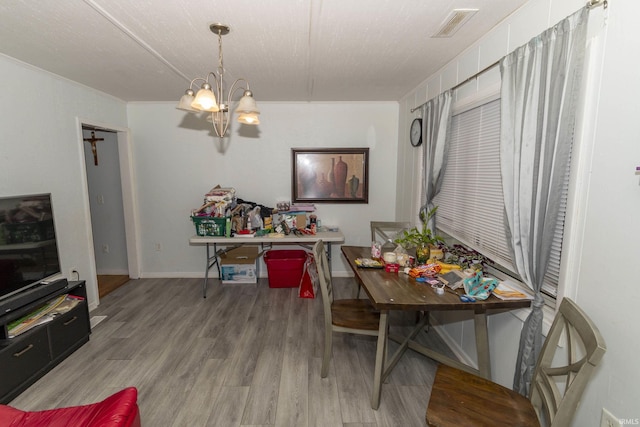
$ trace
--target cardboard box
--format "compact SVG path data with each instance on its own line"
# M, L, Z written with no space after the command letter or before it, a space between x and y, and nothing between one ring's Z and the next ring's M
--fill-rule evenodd
M258 247L252 246L241 246L227 252L220 257L221 277L223 284L236 283L257 283L256 264L256 260L258 257Z
M304 214L296 214L295 217L295 224L296 228L301 229L302 229L306 228L307 222L307 215L303 213Z

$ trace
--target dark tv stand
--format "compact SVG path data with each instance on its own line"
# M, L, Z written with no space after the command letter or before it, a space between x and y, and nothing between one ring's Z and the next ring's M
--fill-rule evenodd
M35 296L21 306L13 309L6 313L0 313L0 379L0 404L8 403L89 340L89 336L91 332L88 308L86 286L84 281L69 282L64 286L43 296ZM70 311L59 316L47 323L36 327L14 338L8 338L7 325L14 320L22 317L32 312L46 302L62 294L69 294L81 297L85 299Z
M0 301L0 316L21 308L27 305L33 301L39 300L40 298L49 296L69 285L66 279L62 279L53 282L41 283L24 291L4 300Z

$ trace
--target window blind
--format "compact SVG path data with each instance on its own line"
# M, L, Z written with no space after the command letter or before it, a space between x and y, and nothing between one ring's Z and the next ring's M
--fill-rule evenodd
M448 141L450 145L448 159L441 190L434 200L434 204L438 206L437 217L437 228L467 246L476 250L489 258L512 275L517 277L505 231L504 205L501 180L499 150L500 126L500 98L453 116ZM550 254L550 260L542 291L555 299L559 279L563 231L569 178L567 172L563 193L562 213L556 225L556 234Z

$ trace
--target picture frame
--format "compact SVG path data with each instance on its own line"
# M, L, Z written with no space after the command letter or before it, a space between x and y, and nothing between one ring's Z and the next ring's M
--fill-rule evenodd
M369 148L292 148L292 203L368 203L368 179Z

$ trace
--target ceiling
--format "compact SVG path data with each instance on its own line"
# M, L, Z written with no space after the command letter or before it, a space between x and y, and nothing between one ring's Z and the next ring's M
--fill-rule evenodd
M218 66L218 37L208 30L211 23L220 22L231 26L231 32L223 37L225 83L242 76L249 81L257 101L397 101L473 43L527 0L179 0L11 0L0 2L0 52L27 63L127 101L177 101L194 77L204 77ZM450 38L432 38L454 8L478 8L478 12Z

